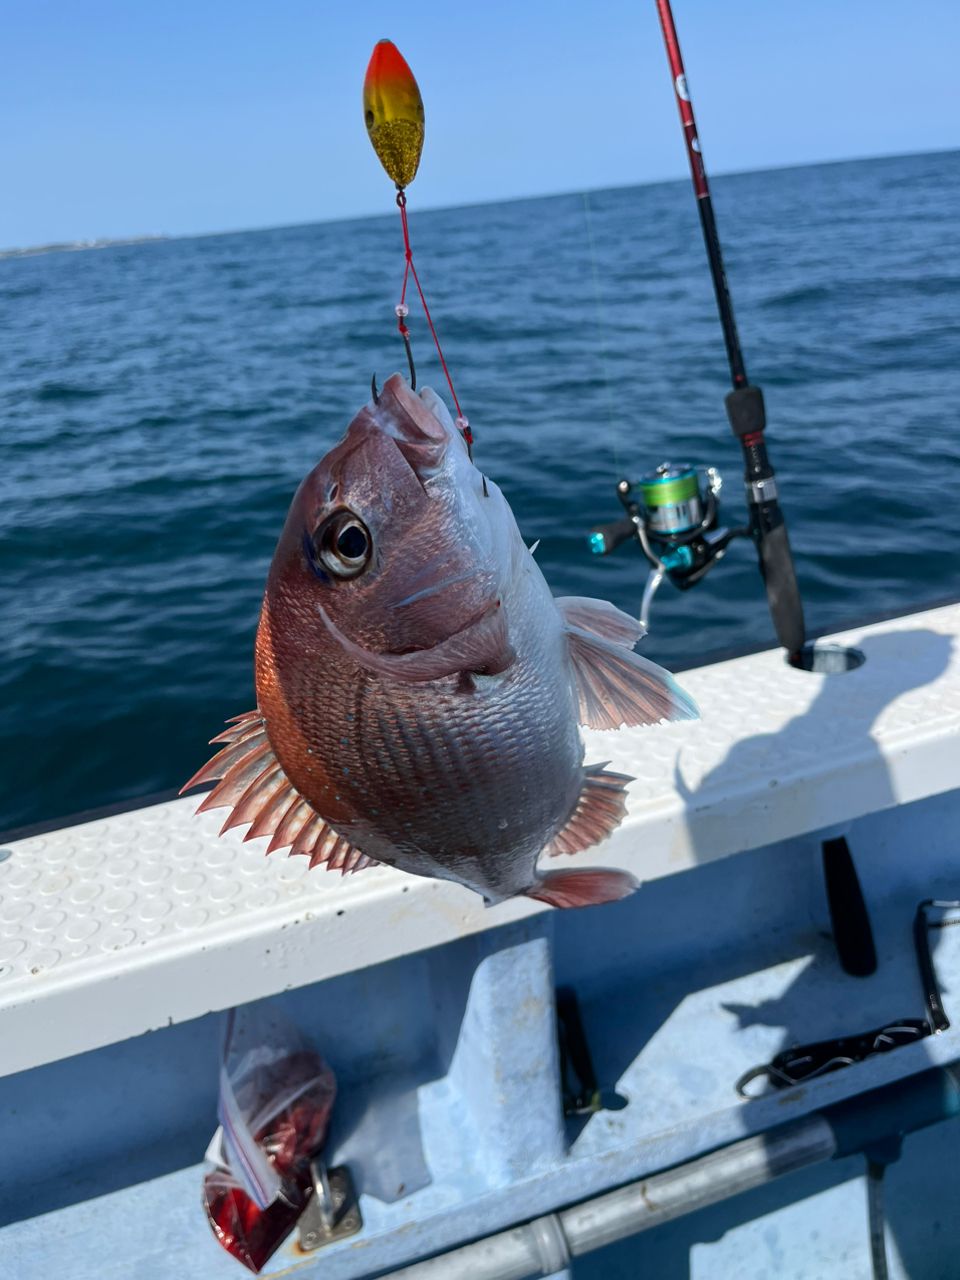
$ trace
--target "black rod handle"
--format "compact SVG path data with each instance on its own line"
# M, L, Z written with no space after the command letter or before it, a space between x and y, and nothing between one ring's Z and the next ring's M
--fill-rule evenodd
M805 626L802 603L785 521L779 502L775 473L769 458L763 433L765 414L762 392L758 387L746 386L728 393L726 405L732 431L739 438L743 450L751 532L755 541L770 612L778 639L791 656L799 652L805 641Z
M805 643L805 628L802 604L786 527L779 505L775 503L764 504L751 512L751 520L770 612L778 640L791 656L798 653Z
M628 518L623 518L616 521L595 526L591 529L588 539L591 552L597 555L603 555L608 554L637 534L636 526L633 520Z

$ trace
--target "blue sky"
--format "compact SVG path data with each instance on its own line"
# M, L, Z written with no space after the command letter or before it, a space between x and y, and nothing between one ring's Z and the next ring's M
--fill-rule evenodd
M359 102L364 69L374 42L385 35L396 42L416 73L426 102L428 141L410 202L421 208L672 178L685 173L685 159L653 0L394 1L218 0L4 0L0 78L2 201L0 205L0 247L139 233L179 234L314 221L389 210L392 193L367 141ZM715 173L854 157L960 146L960 97L955 90L960 8L956 0L930 0L921 8L890 0L675 0L675 12L708 167Z

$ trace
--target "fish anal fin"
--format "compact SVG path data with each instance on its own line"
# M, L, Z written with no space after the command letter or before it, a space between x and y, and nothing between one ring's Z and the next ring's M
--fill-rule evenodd
M646 633L646 628L637 620L606 601L592 597L556 597L555 602L568 627L575 627L628 648L632 648Z
M596 729L608 729L698 718L699 713L695 703L675 682L668 672L622 645L575 626L567 628L568 645L577 685L581 724Z
M219 779L216 786L201 799L198 812L219 807L230 807L231 811L220 834L236 826L251 824L243 839L272 836L267 852L290 845L293 853L309 855L311 867L325 862L344 875L376 864L331 827L300 794L287 777L269 742L264 721L260 714L252 712L233 719L233 724L241 727L244 737L231 739L181 790L181 794L193 786Z
M587 767L583 788L573 813L565 826L547 846L545 851L549 856L572 855L589 848L607 838L619 825L626 813L626 787L633 779L628 775L606 770L605 763Z
M579 870L547 872L525 893L530 897L558 908L575 908L620 900L630 895L639 885L635 878L626 872L603 868L587 868Z

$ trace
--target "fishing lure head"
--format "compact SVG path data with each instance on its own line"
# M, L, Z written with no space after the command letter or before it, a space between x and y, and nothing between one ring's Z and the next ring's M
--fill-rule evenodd
M370 140L388 176L401 188L406 187L416 175L423 147L425 127L424 108L418 85L408 65L394 44L388 40L381 40L376 45L367 68L363 91L364 118Z

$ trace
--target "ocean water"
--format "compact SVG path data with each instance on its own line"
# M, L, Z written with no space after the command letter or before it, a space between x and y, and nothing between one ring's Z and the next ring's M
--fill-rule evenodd
M0 260L0 414L4 446L0 485L0 830L175 788L207 757L205 744L226 717L253 707L251 648L265 573L293 491L367 398L370 380L404 366L393 313L403 267L396 212L362 220ZM748 372L767 394L768 430L811 629L957 595L960 366L960 151L730 176L712 185ZM687 181L421 214L411 189L411 228L416 259L464 408L476 429L478 464L501 484L556 594L600 594L636 611L647 569L631 545L599 562L585 548L588 526L620 514L613 486L671 457L721 468L725 522L743 522L740 452L725 423L726 364L692 195ZM670 666L692 665L719 651L774 643L752 547L741 542L693 593L661 588L644 652ZM417 311L411 320L420 380L441 388L438 365Z

